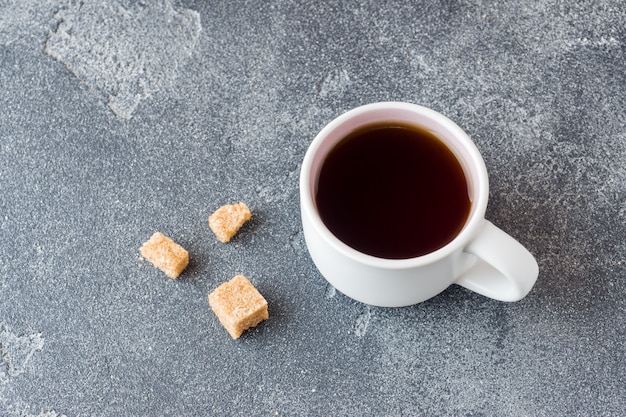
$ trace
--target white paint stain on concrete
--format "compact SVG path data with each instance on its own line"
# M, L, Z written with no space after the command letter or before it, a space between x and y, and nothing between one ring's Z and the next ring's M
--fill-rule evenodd
M149 97L154 93L167 88L180 73L180 65L190 57L201 31L200 15L192 10L175 7L171 1L153 2L138 2L128 5L120 1L104 2L83 1L71 3L55 15L60 22L55 32L50 35L45 46L45 52L64 64L79 79L95 90L106 96L109 108L120 118L129 119L141 101Z
M5 324L0 324L0 353L1 357L0 370L0 382L6 381L11 377L19 376L20 374L24 373L30 360L35 352L39 351L43 348L44 340L41 334L32 334L24 336L18 336L12 332L10 328Z

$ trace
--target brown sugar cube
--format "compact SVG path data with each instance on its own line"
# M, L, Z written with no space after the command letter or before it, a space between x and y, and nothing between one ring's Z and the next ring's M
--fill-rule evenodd
M245 276L241 275L237 275L229 281L222 284L209 294L208 299L211 307L221 323L226 329L233 339L239 338L243 331L247 329L255 326L262 321L269 318L267 302L264 298Z
M157 231L141 246L140 251L142 257L146 259L172 279L176 279L188 265L189 259L188 252L182 247L169 238Z
M218 240L224 243L229 242L242 226L247 221L251 218L251 213L248 207L243 203L236 204L228 204L221 207L208 217L209 226L216 236Z

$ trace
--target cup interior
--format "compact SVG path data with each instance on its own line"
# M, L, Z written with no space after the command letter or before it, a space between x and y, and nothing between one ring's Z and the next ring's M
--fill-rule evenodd
M442 248L428 254L412 259L442 256L464 245L479 221L484 217L488 194L488 182L486 168L478 150L472 141L462 129L448 118L433 110L410 103L389 102L370 104L354 109L338 117L326 126L316 137L308 150L303 163L301 181L301 189L303 209L310 209L315 224L332 244L353 256L371 257L357 251L340 241L328 230L319 217L315 201L320 170L327 156L338 143L352 132L364 126L383 122L389 124L398 123L418 126L431 132L444 143L455 156L464 171L471 205L470 211L464 226L454 239ZM398 262L409 260L384 259L388 261Z

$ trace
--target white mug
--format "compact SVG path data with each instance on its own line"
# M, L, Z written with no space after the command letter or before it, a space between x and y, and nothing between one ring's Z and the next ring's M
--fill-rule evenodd
M478 149L466 133L452 121L438 112L415 104L399 102L381 102L362 106L341 115L324 127L311 144L303 160L300 177L300 194L301 216L306 244L312 259L320 272L331 285L344 294L363 303L385 307L397 307L415 304L436 296L454 283L488 297L503 301L516 301L526 297L538 277L538 265L531 253L512 237L484 218L489 192L487 170ZM317 210L315 198L319 172L326 157L336 144L357 128L382 122L411 124L431 131L453 152L463 168L467 180L471 203L470 213L463 227L453 240L439 249L421 256L407 259L385 259L359 252L341 241L326 227Z

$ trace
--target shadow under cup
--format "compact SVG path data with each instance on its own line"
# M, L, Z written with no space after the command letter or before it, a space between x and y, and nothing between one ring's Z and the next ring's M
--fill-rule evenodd
M413 260L443 256L467 243L472 234L471 230L484 218L488 194L488 181L485 165L477 149L469 137L453 121L432 110L408 103L379 103L355 109L337 118L324 128L313 141L303 164L304 185L307 189L302 204L310 204L313 211L317 228L321 228L327 242L348 255L365 259L369 257L403 263ZM325 193L329 184L334 186L345 173L330 171L331 162L346 144L353 143L357 153L355 167L356 171L364 167L377 164L375 159L371 161L359 154L359 142L363 136L353 137L356 132L366 131L375 126L414 128L421 140L443 143L443 151L451 153L455 164L462 170L465 196L467 207L462 220L455 227L451 235L429 249L419 248L411 249L411 239L420 240L419 230L437 231L438 224L417 225L413 230L409 224L416 211L401 201L407 197L399 195L396 200L392 193L381 198L380 207L372 207L377 203L378 197L375 192L364 201L354 187L337 185L337 191ZM367 178L361 178L364 184L361 194L365 195L372 187ZM398 237L406 243L406 250L396 250ZM421 194L405 184L404 194ZM386 167L372 167L364 176L377 176L370 173ZM368 230L377 227L381 229L381 233L366 234ZM333 216L333 210L346 210L343 216ZM437 184L436 173L427 181ZM352 178L353 183L359 186L360 178ZM356 224L346 225L351 221L350 216L354 216ZM416 223L428 221L424 219L416 219ZM445 210L444 205L434 211ZM343 149L345 155L352 149ZM429 201L422 201L423 205L428 206ZM387 138L379 138L378 144ZM332 203L333 198L341 199ZM368 240L376 245L367 244ZM380 237L384 240L376 241Z

